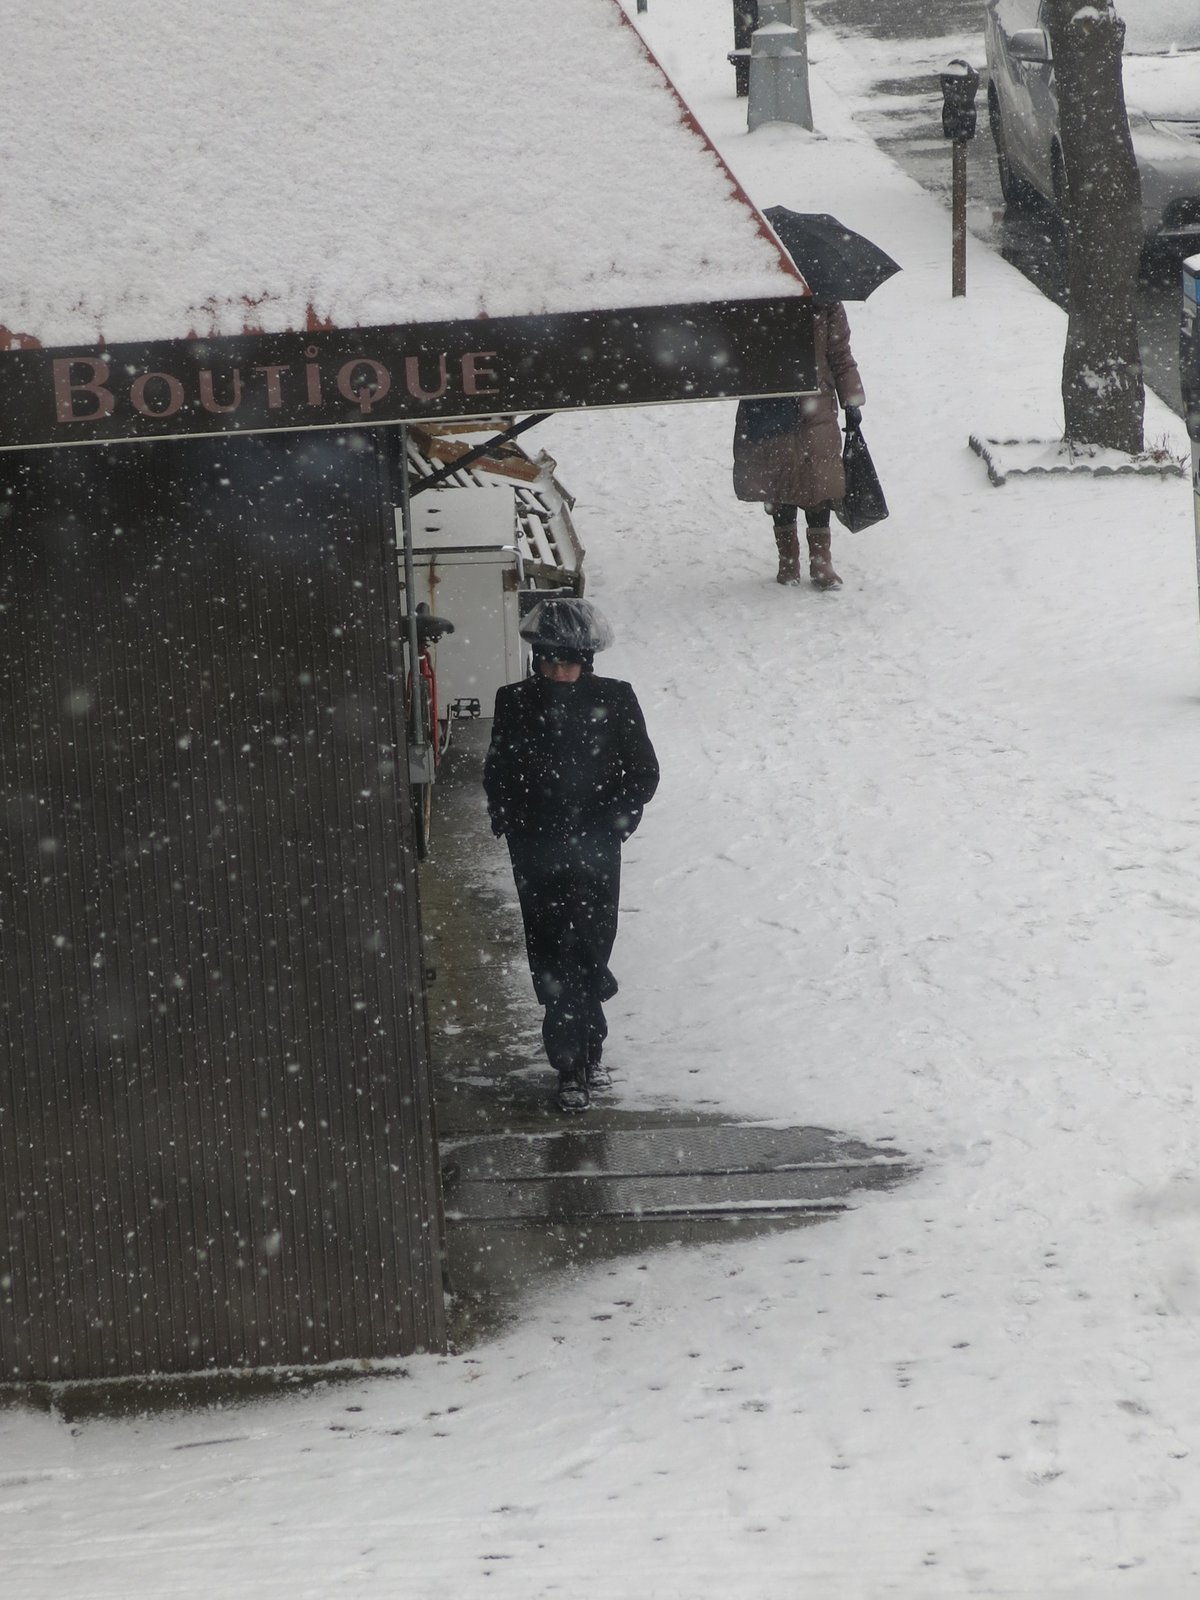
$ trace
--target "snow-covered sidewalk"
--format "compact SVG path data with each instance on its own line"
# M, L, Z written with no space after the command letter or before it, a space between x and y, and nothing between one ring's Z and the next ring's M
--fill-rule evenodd
M845 588L836 596L777 587L768 519L730 491L731 404L558 417L544 427L589 549L590 591L620 633L605 669L635 682L665 768L662 788L627 853L612 1054L624 1103L689 1105L893 1141L923 1163L921 1178L826 1226L723 1248L679 1250L599 1266L531 1305L517 1329L463 1358L411 1360L406 1375L213 1413L69 1426L52 1417L0 1412L0 1587L15 1600L536 1597L874 1600L1008 1596L1183 1600L1200 1582L1198 1169L1195 948L1200 929L1200 666L1191 496L1186 480L989 480L967 434L1055 437L1064 318L1010 267L973 245L967 300L949 299L949 217L872 145L853 118L870 87L849 46L814 26L810 40L817 135L778 125L748 136L728 65L729 0L651 0L644 31L754 200L837 214L878 241L905 269L864 305L848 308L869 399L863 425L892 503L891 521L834 545ZM1184 454L1182 425L1151 399L1147 435Z

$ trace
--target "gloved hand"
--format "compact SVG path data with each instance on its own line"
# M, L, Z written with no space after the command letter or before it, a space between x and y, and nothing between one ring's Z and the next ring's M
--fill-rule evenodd
M861 407L857 406L846 406L844 409L845 420L847 427L858 427L861 422Z

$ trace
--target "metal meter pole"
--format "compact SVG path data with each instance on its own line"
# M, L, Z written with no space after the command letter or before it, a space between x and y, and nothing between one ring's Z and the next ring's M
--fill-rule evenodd
M952 297L965 297L967 291L966 254L967 230L967 149L965 140L955 139L952 146Z
M980 74L965 60L955 58L939 76L943 97L943 133L952 143L952 297L966 296L967 192L967 143L975 136L977 121L975 98L980 82Z

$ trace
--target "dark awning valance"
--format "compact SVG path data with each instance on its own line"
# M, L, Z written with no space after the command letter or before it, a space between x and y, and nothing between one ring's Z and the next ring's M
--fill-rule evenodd
M536 316L128 344L102 348L11 351L0 356L0 449L193 435L341 427L802 392L815 388L810 301L792 297Z

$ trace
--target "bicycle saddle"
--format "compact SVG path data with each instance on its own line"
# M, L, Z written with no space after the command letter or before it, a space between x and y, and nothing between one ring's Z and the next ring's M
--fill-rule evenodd
M433 615L427 609L417 608L416 619L418 646L422 647L431 642L435 642L445 635L455 631L454 624L447 619ZM401 627L407 632L410 618L406 615L400 618Z

